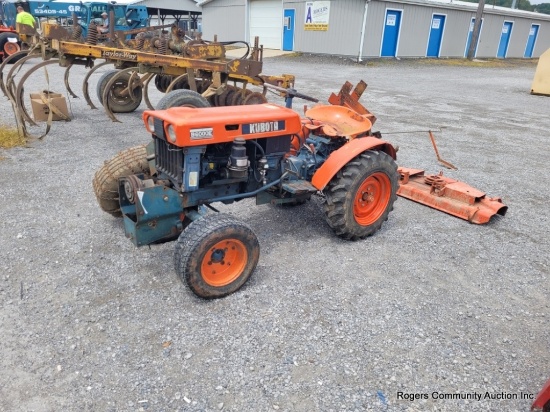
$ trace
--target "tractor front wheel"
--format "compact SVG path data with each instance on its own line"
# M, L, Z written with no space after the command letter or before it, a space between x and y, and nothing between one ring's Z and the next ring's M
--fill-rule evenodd
M354 240L365 238L375 233L387 219L395 201L399 177L395 161L387 153L376 151L366 151L355 158L343 167L331 181L324 192L326 197L324 207L327 222L337 235L345 239Z
M106 161L102 167L96 172L93 181L93 188L98 202L101 209L115 217L121 216L118 182L119 178L135 174L143 174L148 178L150 174L149 164L148 166L146 147L145 145L140 145L120 152L110 160Z
M260 249L256 235L247 225L226 214L216 214L206 216L191 223L179 236L175 249L175 270L180 278L197 296L208 299L219 298L230 294L241 288L250 277L258 262Z

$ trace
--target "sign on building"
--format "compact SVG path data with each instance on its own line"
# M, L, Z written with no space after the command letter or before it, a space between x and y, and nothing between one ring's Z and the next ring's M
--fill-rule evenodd
M305 2L305 19L304 30L309 31L328 31L329 20L330 6L330 1L315 1L311 2Z

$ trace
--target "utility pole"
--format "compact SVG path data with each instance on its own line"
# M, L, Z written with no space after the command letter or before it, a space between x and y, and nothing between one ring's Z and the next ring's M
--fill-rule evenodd
M482 18L484 6L485 4L485 0L480 0L478 6L471 40L467 56L468 60L473 60L478 40L481 27Z

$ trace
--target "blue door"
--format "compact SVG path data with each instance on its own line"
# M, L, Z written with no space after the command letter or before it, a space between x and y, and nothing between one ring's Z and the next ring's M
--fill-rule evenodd
M283 39L283 51L292 51L294 48L294 38L295 16L295 9L284 9L284 16Z
M502 28L501 36L499 45L497 53L497 57L500 58L505 58L506 56L507 51L509 42L511 35L513 24L512 22L507 22L505 21Z
M386 12L384 30L381 52L381 57L395 57L397 49L400 25L401 15L401 11L393 10L387 10Z
M464 55L466 58L471 43L475 22L475 18L472 18L471 21L469 30L468 35L465 52ZM481 38L481 33L483 25L483 18L481 21L481 25L477 43L476 44L474 50L474 58L476 55L477 51L477 47L479 43L479 39Z
M533 52L537 37L539 28L540 26L538 25L532 24L529 34L528 40L525 51L524 56L526 58L531 58L533 54Z
M432 18L429 39L426 57L439 57L444 28L445 20L445 15L438 15L434 14Z

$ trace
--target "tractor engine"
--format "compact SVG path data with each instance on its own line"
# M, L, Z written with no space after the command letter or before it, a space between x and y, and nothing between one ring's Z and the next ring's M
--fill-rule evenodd
M346 141L344 137L330 138L321 136L311 135L304 141L300 141L300 147L295 155L288 156L285 160L285 167L288 172L296 178L311 181L313 175L320 165L323 164L330 154L344 145Z
M143 115L145 124L153 139L147 150L151 173L126 176L119 180L120 207L124 216L127 235L137 246L174 239L192 221L200 217L201 207L218 201L227 204L254 196L257 204L301 203L327 184L321 181L316 183L314 175L330 180L335 171L331 166L331 175L317 172L333 152L348 144L349 140L335 132L329 137L318 124L303 125L300 116L290 109L271 104L251 105L238 113L231 107L200 108L176 107L167 110L147 111ZM363 119L365 130L371 123Z

